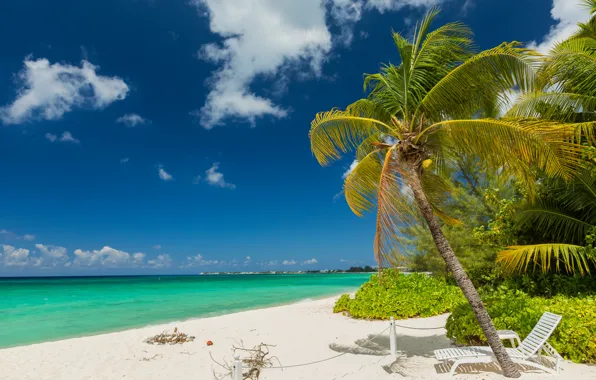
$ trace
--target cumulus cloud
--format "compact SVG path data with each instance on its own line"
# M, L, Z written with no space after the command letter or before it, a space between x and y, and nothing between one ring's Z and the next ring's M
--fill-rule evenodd
M313 258L308 260L307 260L303 262L304 265L308 265L317 264L318 262L319 261L315 258Z
M120 161L121 164L129 162L130 159L127 157L123 158L121 158Z
M138 265L144 264L143 263L146 255L144 253L138 252L137 253L133 253L132 256L133 263L134 263Z
M341 258L339 261L342 263L348 263L349 261L349 260Z
M224 188L235 189L235 185L225 181L223 173L218 172L219 167L219 163L215 162L206 172L206 176L205 181L212 186L216 186Z
M29 255L30 251L28 249L18 248L8 245L2 245L2 255L0 255L2 257L4 265L8 267L13 266L26 266L30 264L30 259Z
M148 261L148 264L153 268L157 268L155 269L162 268L167 268L171 266L171 261L172 263L171 257L167 254L160 254L154 259Z
M295 265L298 263L294 260L285 260L281 263L284 265Z
M148 123L148 120L139 115L134 113L129 113L131 114L126 114L120 117L116 120L117 123L121 123L124 124L129 127L133 127L137 125L144 124Z
M250 256L246 256L244 262L244 266L248 266L251 262L251 258Z
M211 32L218 35L223 39L220 43L211 43L203 46L199 54L201 58L221 66L211 79L211 90L207 97L206 103L196 115L199 115L201 124L208 129L220 124L227 118L238 118L247 120L254 124L257 118L266 115L282 118L287 115L287 109L275 104L271 100L256 94L250 89L250 84L257 75L278 75L291 65L306 64L316 73L320 72L321 66L325 56L331 49L331 36L325 23L325 8L320 0L286 1L260 0L231 0L223 2L219 0L191 0L201 13L209 16Z
M83 59L80 67L67 64L56 63L52 64L45 58L34 60L28 57L24 62L24 68L17 76L19 87L17 91L17 97L11 104L0 108L0 118L4 124L18 124L38 119L53 120L59 119L66 113L76 108L86 107L94 109L101 109L118 100L124 99L129 91L128 85L121 79L117 77L102 76L97 74L98 67Z
M164 167L160 166L158 168L158 172L159 178L165 181L169 181L173 180L173 176L167 172L162 168Z
M50 133L46 133L45 136L45 138L49 140L51 142L55 142L57 140L57 136L54 134Z
M57 246L51 245L35 244L35 247L45 256L52 259L65 259L67 256L67 249L64 247Z
M27 241L31 241L35 240L35 235L30 234L26 234L22 236L22 239Z
M199 58L217 64L218 68L208 82L210 89L206 102L200 110L190 111L191 115L197 117L203 127L209 129L222 124L228 119L246 120L254 126L258 118L265 116L284 119L288 114L288 108L277 104L271 99L255 92L251 87L255 78L275 78L276 83L287 83L292 73L297 71L299 76L303 78L311 75L320 76L323 64L335 43L349 45L353 38L353 27L361 18L365 10L375 10L382 12L399 10L405 7L429 7L448 0L313 0L291 1L263 0L191 0L191 4L197 8L200 15L208 17L210 30L221 38L218 42L203 45L198 53ZM339 36L331 36L330 26L337 26L341 32Z
M585 6L580 0L553 0L552 3L551 16L557 23L551 27L549 32L540 42L534 41L529 44L529 48L535 49L544 54L548 52L555 44L568 38L578 29L577 24L589 20L590 15Z
M153 246L152 247L152 248L158 250L162 248L162 246L158 244Z
M118 250L108 246L104 246L102 249L98 250L89 251L78 249L74 251L75 258L73 263L82 266L97 266L116 267L129 265L134 263L134 254L132 255L126 252ZM136 254L138 259L138 254Z

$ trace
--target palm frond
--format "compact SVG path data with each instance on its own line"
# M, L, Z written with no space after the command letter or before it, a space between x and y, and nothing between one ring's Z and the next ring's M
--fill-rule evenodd
M480 110L487 97L499 93L516 88L522 91L531 91L535 77L536 56L527 49L519 48L519 43L513 42L504 44L476 55L467 60L452 70L439 81L426 95L417 108L415 115L423 114L428 118L435 121L449 118L469 117Z
M591 96L596 96L596 40L588 38L571 38L555 45L539 71L540 86L544 88L553 88L558 91L569 93L581 94Z
M547 175L569 179L577 172L577 168L582 162L583 147L565 141L569 136L569 131L565 130L557 131L552 131L537 122L523 124L515 120L473 119L471 120L450 120L433 124L423 133L418 136L417 142L422 143L427 136L443 129L445 138L459 152L478 157L486 163L492 169L501 169L526 183L528 187L533 188L534 180L531 170L531 165L535 165L539 168L544 170Z
M364 157L358 160L358 164L346 178L344 184L344 194L347 202L352 212L358 216L363 216L363 212L370 211L375 207L377 199L377 193L379 186L379 180L381 176L381 171L383 167L383 161L386 151L375 150L371 152Z
M519 272L526 272L530 269L534 270L537 268L541 269L544 273L551 271L554 262L554 267L555 271L560 272L562 268L568 273L578 273L582 275L590 272L589 263L593 261L587 255L584 247L575 245L565 244L536 244L538 245L516 246L512 246L499 253L497 257L497 262L502 263L505 270L510 273Z
M571 242L577 244L583 243L586 235L594 225L576 216L571 214L566 210L553 204L538 201L533 204L525 207L517 214L518 224L532 226L532 229L542 233L544 237L558 241Z
M396 125L390 125L394 120L371 102L364 100L355 103L344 111L337 109L317 114L311 125L310 133L311 149L316 158L321 165L326 165L335 160L339 159L345 153L358 147L362 141L372 135L382 133L395 133Z
M407 256L408 248L406 242L401 236L401 230L416 221L417 214L412 198L407 196L407 187L403 179L402 170L396 156L395 147L388 149L385 155L379 178L377 194L377 214L374 247L375 258L380 267L385 263L395 263L397 256Z
M538 91L521 94L517 101L507 113L505 117L522 118L540 118L552 120L567 121L573 121L578 114L593 114L596 109L596 96L585 95L573 93L553 92L545 92Z

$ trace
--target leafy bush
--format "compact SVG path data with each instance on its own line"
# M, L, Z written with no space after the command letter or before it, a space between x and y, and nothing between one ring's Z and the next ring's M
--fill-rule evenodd
M343 294L338 300L335 305L333 311L335 313L344 312L348 312L349 310L349 304L351 300L349 294Z
M522 339L528 335L543 313L549 311L562 316L562 320L549 341L562 356L575 362L584 363L596 363L596 298L587 296L581 297L568 297L560 295L551 298L531 297L520 291L501 290L492 294L484 299L488 311L497 329L510 329L516 331ZM446 326L448 338L454 338L460 344L478 344L487 341L484 336L469 305L461 304L456 307L448 319Z
M387 269L383 271L381 282L376 274L357 291L354 299L350 299L348 295L343 295L337 302L334 308L334 312L340 312L347 311L353 318L380 319L388 319L392 316L398 319L414 317L428 317L451 311L458 304L466 301L458 287L449 285L445 281L423 274L402 274L396 269Z

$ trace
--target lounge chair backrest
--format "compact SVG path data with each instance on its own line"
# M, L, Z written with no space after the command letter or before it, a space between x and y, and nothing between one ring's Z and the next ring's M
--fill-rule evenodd
M545 312L528 336L523 341L517 349L522 352L523 355L529 357L537 353L554 331L562 318L561 316L549 312Z

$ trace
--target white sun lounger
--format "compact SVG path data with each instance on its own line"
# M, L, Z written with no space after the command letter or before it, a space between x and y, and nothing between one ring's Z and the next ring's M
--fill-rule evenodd
M521 343L517 348L505 348L513 362L534 367L552 373L559 373L559 364L563 359L547 341L557 326L562 317L553 313L545 312L540 319L531 332ZM454 361L449 374L453 376L457 367L462 364L479 363L488 363L496 360L490 347L486 346L475 346L471 347L458 347L435 350L434 352L437 359L446 363L449 361ZM555 368L554 370L541 364L543 352L547 356L552 357L555 361ZM537 358L539 361L530 361L529 358Z

